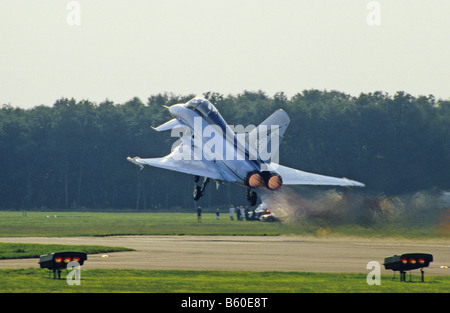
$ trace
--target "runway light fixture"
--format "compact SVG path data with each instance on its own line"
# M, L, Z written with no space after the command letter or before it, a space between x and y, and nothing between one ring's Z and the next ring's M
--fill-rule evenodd
M400 281L405 281L406 271L410 271L416 269L421 269L421 277L422 283L424 280L424 273L423 268L428 266L433 261L433 257L431 254L421 253L406 253L408 254L397 255L386 257L384 263L385 269L389 269L394 271L394 278L396 271L400 271Z
M40 268L46 268L53 271L53 278L56 279L56 274L58 274L58 279L60 279L61 270L66 268L68 264L72 261L78 262L80 266L83 265L85 260L87 260L87 252L66 251L62 252L49 253L45 255L40 256L39 265L40 263Z

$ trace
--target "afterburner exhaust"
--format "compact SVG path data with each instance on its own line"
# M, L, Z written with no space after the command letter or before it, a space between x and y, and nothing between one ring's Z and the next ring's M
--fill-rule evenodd
M281 176L277 174L272 174L271 172L271 175L267 182L267 188L274 191L279 190L282 186L283 183L282 180Z
M281 177L279 174L266 171L260 172L255 171L253 172L249 172L246 177L245 182L246 185L251 188L255 188L265 187L270 190L274 191L279 190L282 186L283 182Z
M264 180L260 173L256 172L251 172L249 173L248 173L245 181L246 185L252 188L259 188L263 186L264 184Z

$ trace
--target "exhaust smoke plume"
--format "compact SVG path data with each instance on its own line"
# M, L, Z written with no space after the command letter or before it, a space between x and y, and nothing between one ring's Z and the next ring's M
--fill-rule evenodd
M449 234L450 230L450 193L437 191L422 191L411 194L395 196L375 195L360 191L350 190L341 191L334 189L316 191L307 188L298 193L293 188L283 187L279 192L266 192L261 195L262 200L276 217L280 219L282 223L294 225L306 222L315 224L321 227L330 227L340 225L352 224L366 226L388 223L407 223L420 225L431 223L439 226L444 233Z

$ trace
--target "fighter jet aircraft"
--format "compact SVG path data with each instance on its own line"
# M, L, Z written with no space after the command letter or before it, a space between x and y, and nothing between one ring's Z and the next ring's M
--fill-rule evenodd
M229 126L215 107L208 100L197 97L185 103L177 104L167 107L173 119L155 128L156 131L166 131L171 130L172 136L179 138L172 147L172 152L163 158L152 158L128 157L127 160L141 168L152 166L193 175L196 183L203 177L202 185L196 185L193 192L193 197L195 201L205 194L205 189L211 178L215 181L217 188L224 182L231 182L246 187L246 197L250 205L254 206L257 202L257 188L265 188L275 192L285 185L319 185L350 186L365 187L362 183L344 178L337 178L310 173L280 165L278 161L279 145L290 121L286 112L280 109L276 111L265 120L257 127Z

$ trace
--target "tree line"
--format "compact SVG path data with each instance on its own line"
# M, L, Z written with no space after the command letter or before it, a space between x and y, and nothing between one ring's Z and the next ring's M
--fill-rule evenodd
M141 210L191 208L196 205L191 196L194 183L191 176L155 168L141 171L125 160L127 156L160 157L168 154L175 140L169 132L157 133L149 126L157 126L172 118L164 107L188 101L195 95L182 96L165 93L150 96L145 102L136 97L124 103L117 104L107 100L98 104L88 100L59 99L51 106L42 105L29 109L23 109L3 104L0 109L0 209L38 209L69 210L82 208L93 209L136 209ZM236 95L225 95L210 91L202 95L215 105L229 125L257 125L277 109L284 109L292 119L280 147L280 164L315 173L358 180L366 184L366 191L395 194L431 189L448 190L450 186L450 100L435 99L432 95L415 97L402 91L391 96L383 92L363 93L356 97L337 91L306 90L289 98L282 92L269 96L261 91L254 92L246 91ZM205 197L201 199L204 206L217 206L230 203L245 204L245 188L226 183L217 190L210 183Z

